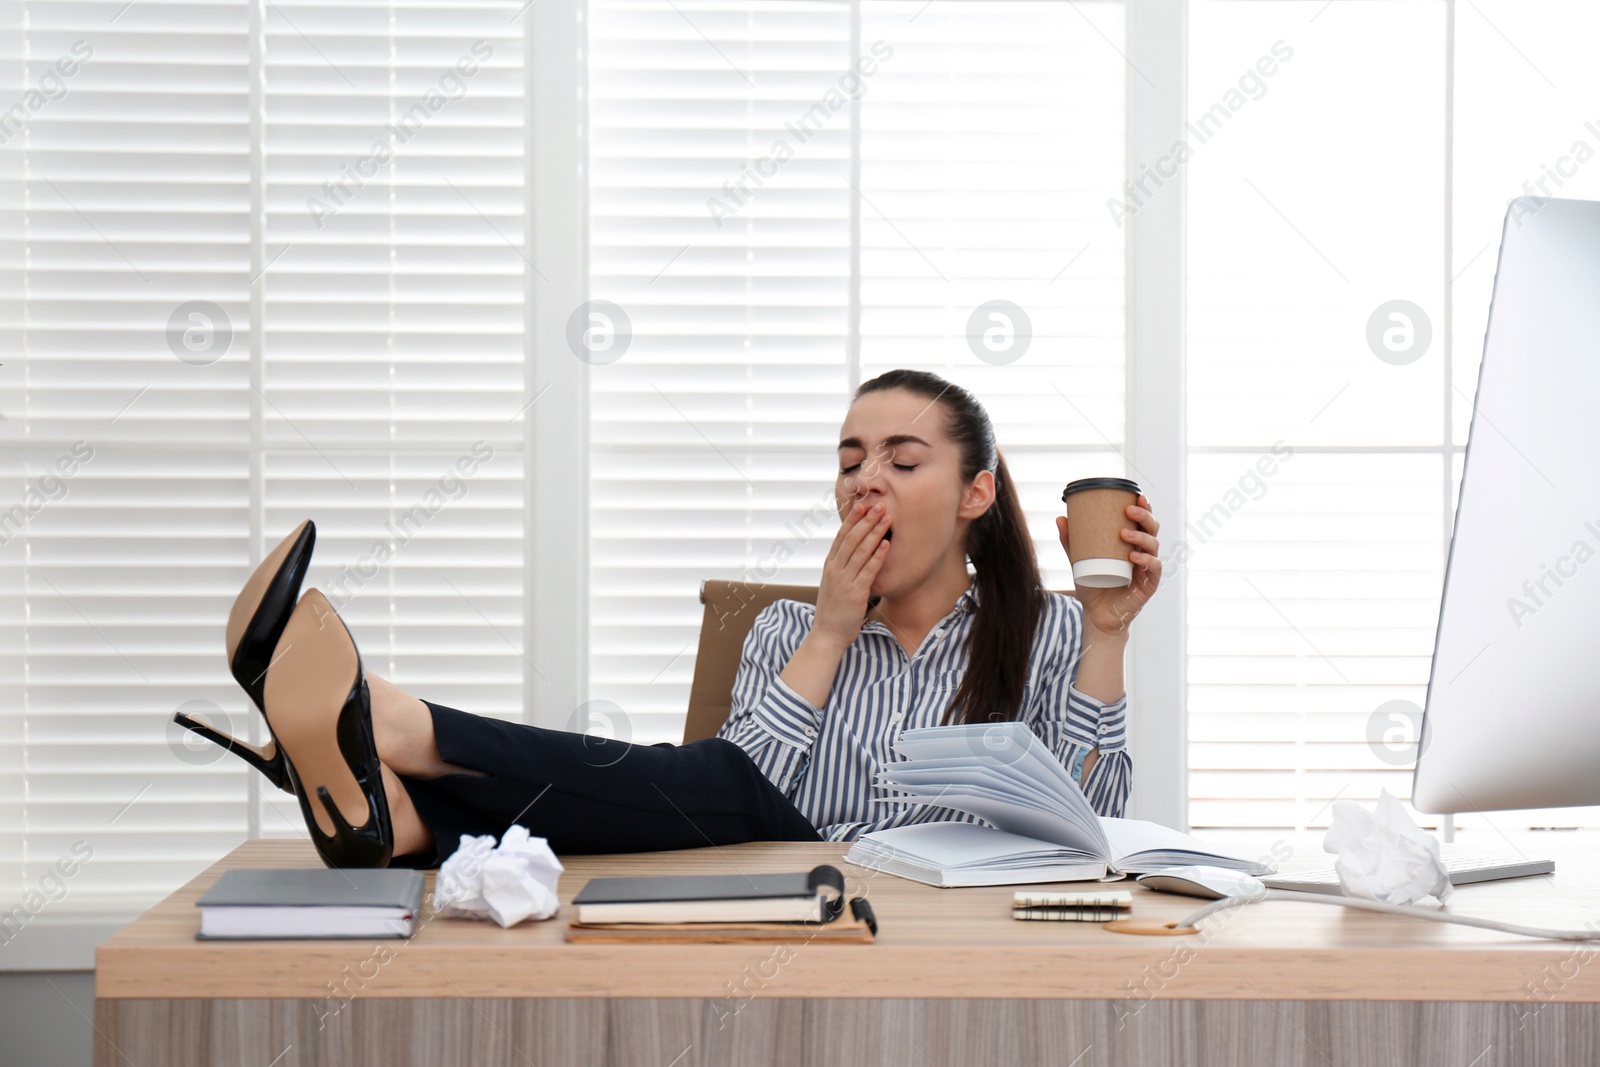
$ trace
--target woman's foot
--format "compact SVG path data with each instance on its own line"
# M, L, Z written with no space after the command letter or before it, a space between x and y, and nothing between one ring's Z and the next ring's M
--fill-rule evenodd
M370 701L358 650L346 627L318 589L310 589L299 599L282 630L264 686L263 711L284 752L287 768L314 844L328 867L385 867L392 854L393 838L370 716Z

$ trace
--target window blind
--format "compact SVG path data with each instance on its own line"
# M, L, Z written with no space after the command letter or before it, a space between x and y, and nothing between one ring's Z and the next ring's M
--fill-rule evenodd
M163 720L188 700L238 705L221 686L220 627L248 550L250 490L246 303L249 232L248 19L244 4L134 6L113 22L103 4L63 2L5 5L7 84L4 145L16 213L2 235L14 268L6 289L10 340L0 368L8 491L1 506L15 519L0 550L6 593L5 811L0 828L7 842L0 907L12 908L5 938L46 911L93 909L133 897L149 903L243 837L247 824L243 775L208 773L183 746L170 747ZM203 335L217 327L176 313L190 299L226 309L242 336L207 361ZM81 453L69 476L56 463Z
M842 412L851 269L849 117L827 109L826 97L852 65L851 5L835 2L648 3L609 0L590 4L590 297L622 309L632 331L625 353L590 368L590 685L596 728L635 740L679 740L701 615L696 593L702 578L741 578L748 567L764 581L800 581L827 546L814 505L830 509L831 435Z
M6 186L2 507L22 521L0 530L0 623L6 639L0 761L0 909L23 905L4 934L42 914L143 908L250 835L304 834L297 805L236 759L169 724L180 706L244 737L265 738L258 715L226 672L221 636L229 605L257 559L306 516L321 534L310 576L347 619L368 667L446 704L520 718L531 667L522 647L526 486L521 463L527 415L524 30L516 4L213 4L107 6L69 1L4 7L6 102L21 101L0 137ZM59 859L82 859L63 893L38 893Z
M1575 141L1600 148L1583 107L1597 76L1580 52L1596 17L1585 5L1481 3L1454 6L1406 1L1356 5L1201 1L1191 6L1189 111L1213 117L1189 162L1189 507L1188 522L1190 811L1195 826L1290 828L1327 825L1335 798L1371 804L1381 788L1407 799L1505 203L1548 175L1546 195L1593 197L1600 181L1574 161ZM1368 338L1369 322L1400 299L1431 340L1386 360ZM1494 813L1495 826L1568 825L1593 821L1592 810ZM1468 812L1457 825L1483 824L1485 818Z
M317 561L310 573L349 624L370 669L436 701L484 714L521 718L527 662L523 647L525 493L522 460L527 374L525 286L531 253L524 247L524 30L514 3L330 4L319 2L269 4L264 13L263 175L264 377L259 394L264 527L276 536L308 515L319 520ZM301 826L298 807L277 802L289 827Z
M1121 8L1117 4L647 3L610 0L590 5L591 296L624 311L632 333L625 353L594 360L592 395L591 690L610 721L595 726L639 741L679 738L701 615L695 592L706 577L813 584L838 525L832 495L838 428L855 385L893 366L930 368L975 391L988 404L1029 512L1049 582L1071 584L1053 524L1063 484L1081 473L1123 473L1122 237L1101 203L1123 166ZM967 335L974 314L984 329L1009 331L1012 345L981 359ZM996 326L978 306L998 299L1022 309Z
M1439 345L1405 366L1388 363L1366 347L1366 320L1384 301L1407 299L1438 322L1444 278L1439 259L1444 213L1444 8L1428 3L1387 3L1316 14L1315 4L1202 3L1192 6L1189 111L1225 122L1194 148L1189 175L1189 512L1188 519L1190 810L1194 826L1325 826L1334 797L1371 803L1381 786L1400 798L1409 795L1409 768L1367 744L1368 721L1390 699L1423 700L1442 576L1449 456L1442 420L1446 392Z

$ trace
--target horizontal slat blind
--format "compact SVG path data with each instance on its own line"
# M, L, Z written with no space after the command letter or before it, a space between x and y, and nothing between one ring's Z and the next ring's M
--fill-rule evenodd
M844 408L850 272L850 119L841 112L801 125L851 67L851 7L843 2L700 2L665 5L637 0L603 0L590 5L590 296L624 309L632 337L621 357L591 357L590 687L593 698L610 702L611 732L653 742L680 737L701 614L696 592L702 578L740 578L750 566L768 581L805 581L831 541L832 529L799 521L816 505L831 515L832 439Z
M0 505L21 520L0 545L11 655L6 706L5 849L0 907L22 904L21 925L51 912L145 906L244 837L249 822L243 773L216 775L166 729L173 709L190 701L238 706L220 662L221 626L249 550L248 287L249 240L248 9L243 3L133 5L114 21L105 4L5 4L7 106L21 102L3 144L21 215L2 235L10 265L7 314L15 344L6 345L0 401L9 490ZM238 333L231 345L207 344L218 321L191 320L179 306L193 299L221 308ZM73 869L63 892L46 881L62 859Z
M1380 786L1397 796L1409 795L1410 767L1385 760L1369 746L1367 728L1374 711L1391 699L1409 699L1420 705L1427 677L1442 569L1439 520L1441 461L1437 455L1367 455L1296 453L1284 461L1265 449L1261 454L1200 454L1190 457L1191 526L1180 534L1189 551L1191 619L1189 635L1191 823L1196 826L1292 826L1315 815L1324 826L1331 797L1371 802ZM1255 466L1265 456L1270 476Z
M1409 299L1438 322L1442 301L1444 6L1401 2L1333 8L1312 21L1317 4L1202 2L1191 7L1190 116L1209 116L1206 140L1192 139L1189 178L1189 504L1186 528L1164 539L1164 551L1187 549L1191 825L1279 827L1326 824L1333 797L1371 803L1381 786L1400 798L1409 794L1410 768L1367 742L1368 723L1388 700L1423 701L1442 573L1448 484L1441 343L1405 366L1382 361L1366 344L1366 320L1386 300Z
M1218 116L1189 161L1189 510L1188 521L1191 820L1196 826L1326 826L1333 798L1372 803L1381 787L1401 799L1409 796L1416 719L1424 697L1505 202L1523 194L1595 197L1600 179L1578 162L1600 149L1586 109L1598 77L1583 50L1598 22L1590 4L1474 3L1455 7L1455 40L1448 40L1445 5L1406 0L1364 5L1200 0L1191 10L1190 114ZM1416 304L1432 340L1416 359L1381 360L1368 339L1369 319L1395 299ZM1497 827L1592 823L1593 809L1493 813ZM1446 157L1446 55L1455 61L1451 157Z
M269 262L265 342L269 353L265 431L269 447L295 449L317 446L433 448L450 454L480 436L500 448L520 440L523 372L522 130L523 116L521 33L514 4L325 4L305 1L269 4L265 14L266 258Z
M31 899L58 860L90 853L53 911L140 910L250 834L304 834L296 804L234 758L170 725L179 706L259 741L265 730L223 662L222 631L229 606L256 558L307 516L321 529L311 578L345 614L369 667L444 703L519 719L531 660L523 648L526 399L523 28L516 4L132 4L123 10L66 1L3 7L4 100L22 100L26 122L1 132L5 354L0 395L0 630L6 641L0 712L0 908Z
M26 854L24 821L26 789L23 774L26 763L25 675L26 640L23 554L10 548L16 526L0 528L0 614L0 900L7 900L22 889L22 861ZM26 249L24 241L26 160L16 132L0 136L0 350L13 354L6 361L15 364L23 347ZM15 100L27 90L27 40L20 17L8 10L0 22L0 99ZM27 467L15 445L9 445L0 456L0 499L8 503L24 501L28 482ZM13 419L16 390L9 388L0 393L0 411Z
M308 575L344 614L370 668L434 700L477 712L519 718L523 699L523 471L525 322L523 30L516 3L332 4L302 0L265 8L264 172L265 360L262 393L264 527L275 535L311 515L320 523L317 561Z

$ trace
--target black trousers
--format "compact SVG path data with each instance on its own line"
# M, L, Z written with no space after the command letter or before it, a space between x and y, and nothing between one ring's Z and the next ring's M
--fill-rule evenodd
M813 826L767 779L738 745L716 737L681 745L641 745L502 721L424 701L431 712L438 749L445 761L486 775L451 774L429 779L399 776L423 822L434 833L435 849L392 858L390 867L435 868L459 848L461 834L501 836L512 823L521 823L559 854L640 852L701 847L759 840L821 840Z

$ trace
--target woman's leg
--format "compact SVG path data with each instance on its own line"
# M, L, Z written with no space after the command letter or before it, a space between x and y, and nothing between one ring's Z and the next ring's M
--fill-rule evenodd
M367 677L375 741L381 761L397 773L414 777L431 778L450 773L479 773L445 763L438 749L431 717L424 702L393 683L367 670Z
M542 729L474 715L415 698L380 679L374 688L369 674L375 733L381 757L402 787L390 802L396 837L394 866L435 867L457 849L461 834L500 836L512 823L521 823L560 853L657 851L760 840L820 840L814 829L735 744L715 737L685 745L634 745L571 732Z
M449 766L439 756L432 732L431 718L420 700L372 671L366 671L375 738L395 838L393 856L403 858L414 855L432 856L435 846L434 835L422 818L396 770L396 766L415 777L429 778L448 773L483 774L477 771Z

